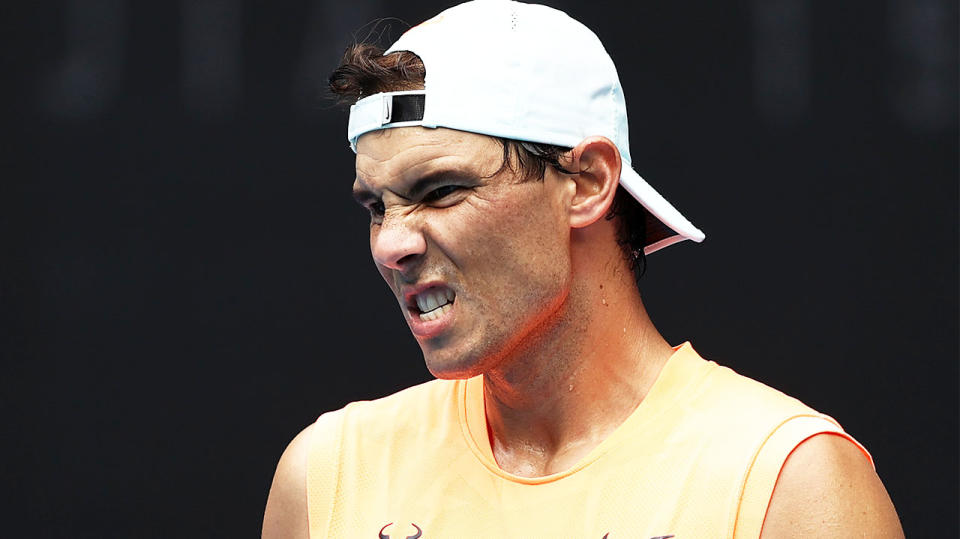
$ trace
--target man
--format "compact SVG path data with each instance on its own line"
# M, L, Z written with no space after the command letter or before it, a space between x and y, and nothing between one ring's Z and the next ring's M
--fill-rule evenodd
M898 518L865 450L832 420L785 395L700 358L689 343L671 347L648 318L636 283L648 254L684 239L700 242L704 235L631 169L624 98L613 63L594 34L558 10L503 0L479 0L456 6L405 33L387 52L362 44L350 48L331 80L332 89L352 105L347 137L356 153L355 198L371 212L370 245L374 261L396 298L436 380L373 402L356 403L324 415L295 438L280 459L264 518L264 537L852 537L902 537Z

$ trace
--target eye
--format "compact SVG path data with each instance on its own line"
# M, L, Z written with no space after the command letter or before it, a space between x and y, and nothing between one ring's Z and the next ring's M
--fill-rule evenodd
M433 202L438 201L462 188L460 185L451 184L439 187L426 194L423 198L423 202Z
M385 211L385 207L383 201L375 201L377 202L372 202L367 205L367 208L372 218L378 218L383 216Z

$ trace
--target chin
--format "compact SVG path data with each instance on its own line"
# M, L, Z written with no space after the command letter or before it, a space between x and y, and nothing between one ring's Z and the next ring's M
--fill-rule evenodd
M439 379L468 379L486 372L496 360L474 349L465 351L448 349L430 349L426 346L421 345L426 366L433 376Z
M484 371L480 366L473 362L461 360L445 360L433 357L425 353L424 356L425 363L427 368L434 377L440 379L467 379L483 373Z

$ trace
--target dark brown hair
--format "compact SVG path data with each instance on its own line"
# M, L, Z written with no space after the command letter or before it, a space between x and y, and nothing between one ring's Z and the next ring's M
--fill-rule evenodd
M418 56L408 51L398 51L383 56L384 49L370 43L358 43L348 47L339 66L334 70L329 79L329 88L341 103L351 104L363 97L383 92L420 89L424 88L425 72L424 65ZM643 250L646 243L646 232L648 219L653 219L645 210L622 186L618 186L616 194L606 219L617 220L617 240L638 284L646 268L646 261ZM560 157L571 149L548 144L524 143L510 139L491 137L500 142L503 149L503 162L498 172L508 168L521 174L525 180L542 180L548 165L570 174L559 163Z

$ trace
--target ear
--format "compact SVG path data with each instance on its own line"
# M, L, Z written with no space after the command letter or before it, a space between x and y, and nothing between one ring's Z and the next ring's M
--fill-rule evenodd
M575 185L575 191L570 203L569 214L571 227L582 228L592 224L606 215L613 201L619 182L621 167L621 156L615 144L605 137L595 136L583 140L571 151L569 164L561 163L568 169L578 173L568 176Z

